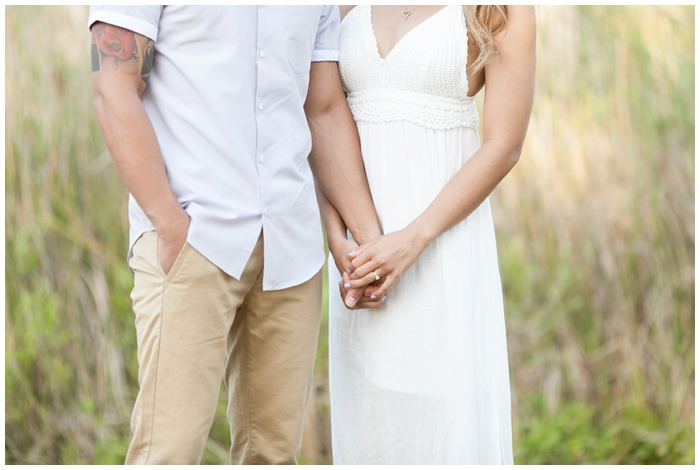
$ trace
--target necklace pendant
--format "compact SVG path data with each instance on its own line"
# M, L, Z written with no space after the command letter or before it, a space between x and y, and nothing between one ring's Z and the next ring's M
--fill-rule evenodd
M406 10L404 10L403 13L404 20L407 20L410 15L411 15L412 11Z

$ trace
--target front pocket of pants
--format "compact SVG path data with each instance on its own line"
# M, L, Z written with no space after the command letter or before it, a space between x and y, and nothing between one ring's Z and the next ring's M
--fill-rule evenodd
M188 242L185 243L178 254L171 268L167 274L164 272L160 263L160 258L161 240L159 235L157 241L156 258L155 263L161 275L164 279L166 281L170 280L176 272L181 264L184 257L190 246Z

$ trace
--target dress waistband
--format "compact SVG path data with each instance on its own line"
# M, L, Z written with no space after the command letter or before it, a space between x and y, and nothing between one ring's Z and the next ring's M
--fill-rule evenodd
M348 103L356 121L376 122L408 121L433 129L446 129L458 127L478 128L479 118L475 103L474 98L465 96L464 100L459 100L407 91L398 90L393 88L375 88L351 93L348 96Z

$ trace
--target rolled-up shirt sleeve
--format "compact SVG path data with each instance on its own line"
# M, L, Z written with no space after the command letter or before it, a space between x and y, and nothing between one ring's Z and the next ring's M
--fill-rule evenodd
M103 22L126 29L142 35L156 41L157 39L159 21L164 7L159 5L151 6L130 6L110 5L108 6L91 6L88 22L88 29L96 22Z
M312 62L323 61L338 61L339 35L340 15L338 7L334 5L332 6L325 6L319 21L319 25L311 58Z

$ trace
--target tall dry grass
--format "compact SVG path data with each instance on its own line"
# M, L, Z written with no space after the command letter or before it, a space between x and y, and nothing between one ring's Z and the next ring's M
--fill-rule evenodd
M538 74L535 107L522 160L495 194L497 231L506 298L515 409L521 440L527 441L534 429L528 422L534 412L553 421L573 403L583 406L583 413L595 422L624 427L620 434L640 432L631 439L638 446L662 442L670 448L667 455L651 456L662 460L675 452L692 460L694 424L694 7L610 7L540 7L538 18ZM547 462L556 461L556 447L550 459L520 446L522 462L542 458ZM615 463L629 462L634 452L619 448ZM674 433L687 433L685 442L678 444ZM641 411L654 429L637 419ZM572 464L586 462L589 456L583 455ZM592 447L600 436L590 435ZM537 396L543 406L531 402Z
M538 9L538 75L535 108L522 160L492 196L506 303L513 396L516 463L690 463L694 462L694 7L548 7ZM6 7L5 273L6 463L122 463L129 437L129 414L137 388L134 327L129 298L132 280L124 259L126 244L126 194L107 156L92 110L86 7ZM329 462L326 337L322 331L313 404L310 408L304 454L305 462ZM204 457L207 463L226 463L228 439L222 400Z
M131 277L124 263L125 229L125 194L104 147L93 116L85 7L6 7L5 251L6 255L6 461L14 463L91 463L96 455L121 456L128 431L128 417L136 381L133 332L128 295Z

